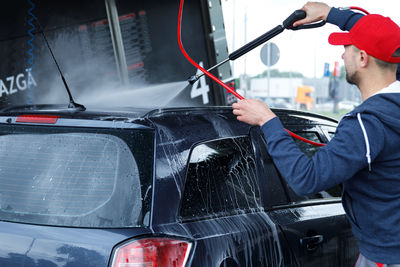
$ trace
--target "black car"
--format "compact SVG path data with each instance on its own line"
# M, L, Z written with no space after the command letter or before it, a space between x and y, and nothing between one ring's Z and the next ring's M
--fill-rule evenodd
M315 195L304 197L296 195L281 177L269 155L260 129L237 121L229 107L150 109L127 109L112 111L76 111L58 106L33 106L22 108L11 108L2 112L0 118L0 266L111 266L115 267L146 266L354 266L358 251L358 244L353 236L341 204L341 190L339 186ZM329 118L309 113L286 110L275 110L286 128L313 141L327 143L334 133L337 122ZM319 148L296 141L305 154L311 155Z

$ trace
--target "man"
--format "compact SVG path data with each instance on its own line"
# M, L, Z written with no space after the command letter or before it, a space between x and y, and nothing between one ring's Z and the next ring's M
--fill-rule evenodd
M378 15L367 15L357 19L357 21L348 33L332 33L329 38L329 43L333 45L344 45L345 51L342 56L346 70L346 77L349 82L357 85L362 95L363 103L345 116L340 122L334 137L326 146L322 148L310 159L299 150L274 113L260 100L242 100L232 105L234 113L240 121L260 126L266 139L269 153L282 175L296 192L303 195L313 194L341 183L343 184L342 202L348 218L352 225L353 232L360 244L360 256L355 267L376 266L400 267L400 82L396 80L396 71L400 58L400 28L389 18ZM320 19L326 19L331 10L321 12L316 3L308 3L305 7L308 16L301 23L314 21Z

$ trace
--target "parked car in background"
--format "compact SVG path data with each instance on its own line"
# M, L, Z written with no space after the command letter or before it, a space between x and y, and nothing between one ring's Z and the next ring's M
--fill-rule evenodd
M352 110L356 107L362 103L359 102L347 100L342 101L338 102L338 109L347 110L351 111Z
M0 116L0 266L96 266L126 267L131 266L321 266L353 266L358 253L358 247L341 205L340 186L306 197L296 195L282 178L269 155L260 129L237 121L229 107L150 109L124 109L104 111L89 110L79 111L58 106L31 106L29 107L4 109ZM334 133L337 121L311 113L276 109L276 113L289 130L314 141L326 143ZM316 147L295 141L308 156L316 152Z
M271 108L288 109L293 109L294 107L294 105L290 103L290 102L288 99L284 98L273 98L275 99L269 98L267 98L263 101Z

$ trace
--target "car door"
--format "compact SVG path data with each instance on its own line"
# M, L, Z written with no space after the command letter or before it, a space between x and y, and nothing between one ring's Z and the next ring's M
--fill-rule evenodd
M195 243L193 255L190 266L236 267L243 266L281 266L284 261L279 243L281 232L265 213L261 204L260 191L254 154L250 140L248 136L238 136L240 137L225 138L207 141L197 144L191 149L179 214L181 224Z
M340 188L336 187L314 195L305 197L296 195L280 175L275 166L264 162L272 160L265 156L259 161L264 161L263 166L266 170L265 173L264 184L269 190L263 191L263 197L264 205L272 221L277 224L284 234L284 238L280 243L289 245L287 253L291 253L297 266L354 266L358 251L357 242L353 236L348 222L341 204L340 193ZM292 127L289 129L308 139L318 142L322 142L327 140L318 126L312 128L308 125L307 129L300 127ZM304 143L298 143L299 147L306 154L310 156L318 149ZM287 199L286 203L282 203L283 198L276 199L269 197L281 186L281 192L285 192ZM265 148L265 140L261 137L257 146Z

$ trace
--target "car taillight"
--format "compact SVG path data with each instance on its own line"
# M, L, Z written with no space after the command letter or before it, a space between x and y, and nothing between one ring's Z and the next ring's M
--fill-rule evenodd
M191 243L184 241L166 238L146 238L144 239L136 240L122 245L116 249L113 260L112 267L185 267L191 248Z

